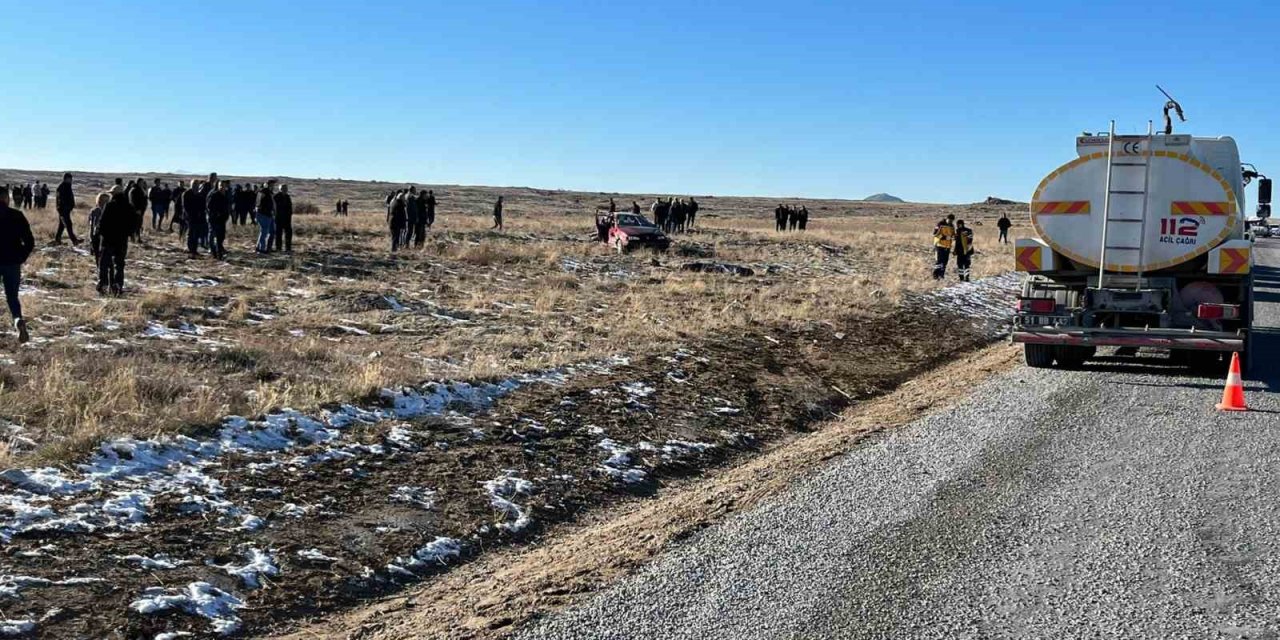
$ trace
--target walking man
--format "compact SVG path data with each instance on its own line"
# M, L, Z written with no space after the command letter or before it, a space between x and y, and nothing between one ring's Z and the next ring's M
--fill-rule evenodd
M142 233L145 223L145 214L147 206L147 195L144 189L145 182L141 177L135 181L130 181L132 186L128 194L130 203L134 209L136 218L135 224L134 235L135 240L140 242L142 238Z
M0 269L7 305L18 333L18 343L26 343L29 339L27 327L23 318L19 295L21 276L21 267L34 249L34 238L27 220L23 214L9 206L10 192L6 189L0 196Z
M97 226L98 242L100 246L98 280L97 291L103 295L109 293L116 296L123 294L124 272L129 240L134 232L134 210L124 190L119 184L113 187L110 201L105 205Z
M274 195L275 211L274 247L276 251L284 251L292 254L292 244L293 230L292 226L293 206L292 200L289 194L287 185L281 185L278 192Z
M392 195L388 203L387 219L391 236L391 252L396 252L399 248L404 235L404 229L407 222L407 207L403 191Z
M414 232L414 248L420 248L424 246L427 229L429 225L429 209L434 214L434 199L429 190L419 193L418 208L418 217Z
M74 195L72 189L72 175L65 172L61 184L57 187L56 200L56 207L59 218L59 224L55 236L55 244L61 244L64 227L73 245L79 245L80 241L74 233L72 226L72 214L75 204Z
M936 256L933 272L933 278L939 280L945 277L945 273L954 240L955 230L950 217L939 221L933 234L933 238Z
M232 216L232 197L229 187L229 181L223 180L208 196L206 202L206 215L209 227L208 242L211 255L216 259L222 260L226 257L225 242L228 223Z
M999 232L999 242L1007 244L1009 243L1008 236L1008 231L1012 224L1006 213L1002 213L1001 218L998 220L997 225Z
M503 220L503 211L504 205L503 196L499 196L494 206L493 213L494 225L493 229L496 229L500 231L504 231Z
M193 258L198 257L201 243L207 241L208 229L207 206L207 196L209 187L198 180L193 180L190 187L184 195L184 204L185 224L187 236L187 245L189 256Z
M970 275L971 257L974 252L973 241L973 231L967 227L962 219L955 222L955 235L953 251L956 257L956 263L959 280L963 282L970 282Z
M267 182L258 193L256 218L259 228L259 236L256 251L265 254L271 252L271 239L274 228L275 216L275 208L274 187L276 182L273 178Z
M401 243L403 247L408 248L413 240L421 217L419 197L415 186L411 186L405 196L406 214L406 223L404 233L405 235Z
M152 225L153 231L158 231L163 223L167 210L167 203L164 202L164 192L159 178L155 178L153 184L148 193L152 214Z

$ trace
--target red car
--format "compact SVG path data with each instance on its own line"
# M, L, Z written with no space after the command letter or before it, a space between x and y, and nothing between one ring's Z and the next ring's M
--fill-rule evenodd
M636 248L650 248L660 251L667 251L671 242L668 236L652 222L642 215L627 213L619 213L612 215L606 214L598 215L596 220L597 238L615 248L619 253Z

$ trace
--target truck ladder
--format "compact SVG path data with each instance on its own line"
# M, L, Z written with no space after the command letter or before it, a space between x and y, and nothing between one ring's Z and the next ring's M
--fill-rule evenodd
M1148 121L1148 130L1140 157L1142 161L1135 161L1128 154L1117 157L1114 152L1115 142L1115 120L1110 125L1108 148L1101 251L1099 265L1098 288L1105 287L1108 254L1113 251L1136 252L1137 276L1134 280L1135 289L1141 289L1142 265L1145 249L1145 231L1149 197L1148 192L1150 183L1153 133L1153 123ZM1109 231L1112 224L1138 224L1137 247L1130 244L1111 244ZM1126 171L1142 167L1143 173L1141 190L1113 188L1114 176L1118 169ZM1123 203L1113 212L1113 201L1118 195ZM1135 197L1141 197L1141 205L1133 201Z

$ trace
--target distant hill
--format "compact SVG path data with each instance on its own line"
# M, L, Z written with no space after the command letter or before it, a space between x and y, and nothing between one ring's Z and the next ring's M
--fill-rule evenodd
M877 193L866 198L862 201L869 202L892 203L904 203L905 201L898 197L885 193Z

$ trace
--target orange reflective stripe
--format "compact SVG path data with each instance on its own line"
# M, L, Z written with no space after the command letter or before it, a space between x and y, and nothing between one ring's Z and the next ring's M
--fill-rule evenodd
M1088 214L1091 210L1091 205L1090 201L1047 201L1034 203L1034 212L1038 214Z
M1249 260L1249 249L1224 248L1219 253L1219 272L1224 274L1247 273Z
M1019 270L1028 271L1040 271L1042 262L1041 257L1041 247L1028 247L1017 250L1016 261Z
M1228 215L1233 212L1234 208L1232 202L1177 201L1171 203L1171 213L1179 215Z

